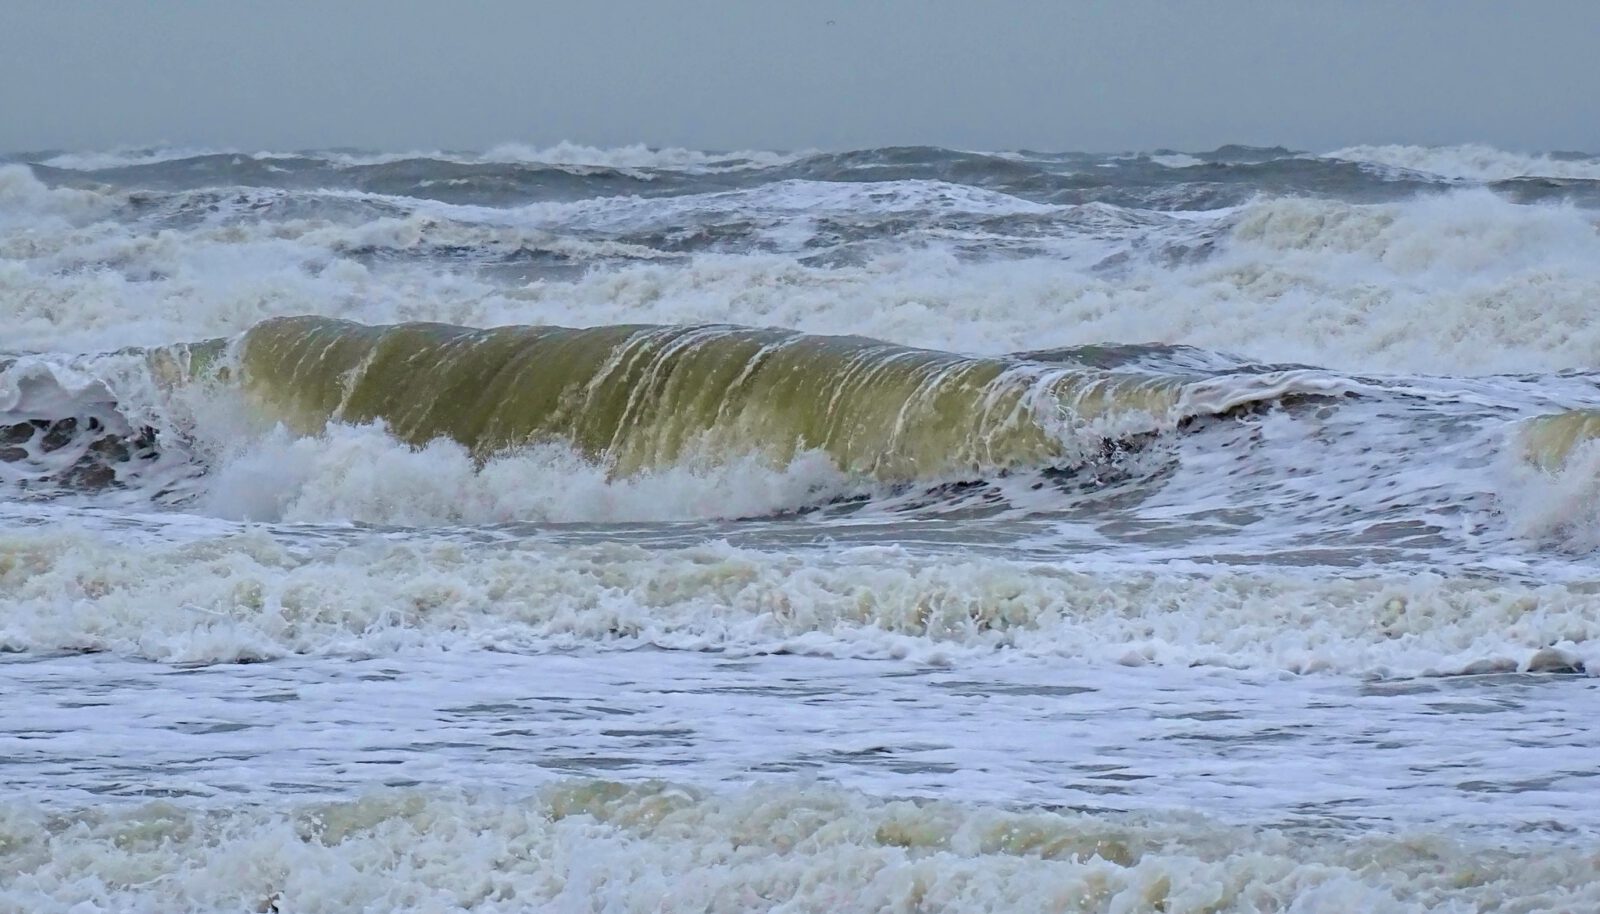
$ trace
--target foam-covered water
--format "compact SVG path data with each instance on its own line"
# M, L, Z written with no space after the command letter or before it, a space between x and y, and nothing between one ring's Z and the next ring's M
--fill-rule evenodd
M559 146L428 152L139 149L10 155L0 173L0 905L21 910L749 910L1580 911L1600 905L1590 784L1600 632L1600 330L1600 158L1472 147L1351 147L1325 153L1243 147L1111 155L892 148L837 153Z

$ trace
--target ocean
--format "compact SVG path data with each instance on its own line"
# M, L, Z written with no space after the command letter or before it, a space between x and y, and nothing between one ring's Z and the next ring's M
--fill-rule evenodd
M728 152L563 145L468 152L254 151L163 148L8 154L0 167L0 911L1117 912L1590 912L1600 910L1600 574L1600 156L1458 147L1255 148L1122 155L889 148L839 152Z

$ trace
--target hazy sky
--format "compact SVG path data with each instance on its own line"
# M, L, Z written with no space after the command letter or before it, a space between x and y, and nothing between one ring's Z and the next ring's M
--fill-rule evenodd
M1365 142L1451 143L1481 141L1514 149L1600 149L1600 1L1471 2L1467 0L1272 2L1067 2L1063 0L727 2L373 2L346 0L72 2L68 0L0 0L0 149L95 148L160 143L280 149L341 145L392 148L483 148L500 142L680 145L709 148L828 148L925 143L965 148L1089 149L1209 148L1228 142L1287 145L1318 150Z

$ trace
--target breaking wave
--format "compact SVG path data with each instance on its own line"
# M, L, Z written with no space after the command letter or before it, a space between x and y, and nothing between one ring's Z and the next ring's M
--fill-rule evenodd
M1512 520L1520 535L1531 539L1552 542L1568 550L1586 552L1600 549L1600 409L1571 410L1526 420L1515 434L1513 451L1521 451L1508 472L1513 481L1508 496Z
M1346 381L1307 370L1224 372L1136 367L1141 352L1092 347L1013 357L970 357L867 340L725 326L504 327L484 330L437 324L365 326L331 318L269 319L234 339L53 361L34 356L0 363L0 482L37 497L78 489L122 489L226 517L265 520L347 520L391 524L654 520L759 516L805 509L898 486L992 481L1013 472L1086 471L1086 481L1131 472L1137 452L1159 435L1234 410L1344 391Z
M487 525L515 522L594 523L677 521L770 516L826 504L862 490L822 452L799 453L788 464L775 465L749 454L717 461L684 461L619 477L608 463L589 459L564 444L524 445L477 461L465 446L448 439L435 439L417 448L393 437L380 422L357 426L331 423L315 435L296 435L279 426L262 435L226 443L194 507L221 518L262 521L319 522L338 520L390 526Z
M782 465L809 451L823 451L845 472L886 480L933 479L1027 467L1073 466L1100 455L1117 439L1174 428L1183 420L1332 386L1295 370L1216 381L1065 367L1019 358L976 358L855 338L720 326L618 326L583 329L511 327L482 330L433 324L372 327L322 318L285 318L254 326L236 345L241 382L252 395L296 426L313 431L331 420L352 424L382 420L396 437L416 445L448 437L483 457L532 442L559 441L626 474L702 455L761 454Z

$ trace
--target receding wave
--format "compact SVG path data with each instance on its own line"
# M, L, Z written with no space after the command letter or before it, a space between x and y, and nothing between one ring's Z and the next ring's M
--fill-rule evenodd
M811 450L825 453L845 472L891 481L992 473L1020 467L1073 466L1104 455L1127 437L1170 429L1182 421L1297 392L1320 392L1325 386L1296 371L1214 380L1070 368L1019 358L978 358L863 339L724 326L507 327L483 330L437 324L371 326L313 316L268 320L247 331L235 346L244 389L291 425L312 434L330 422L384 422L393 435L416 446L448 437L483 457L514 447L559 440L625 474L689 459L758 453L782 465Z

